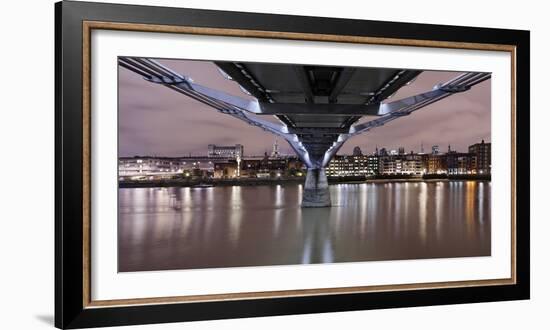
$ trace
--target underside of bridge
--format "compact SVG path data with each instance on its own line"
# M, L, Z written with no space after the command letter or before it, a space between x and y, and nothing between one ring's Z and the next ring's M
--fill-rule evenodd
M410 114L455 93L465 92L475 85L491 77L490 73L472 72L458 74L454 79L438 84L430 91L396 101L384 102L402 87L411 83L423 71L399 69L302 65L286 64L215 62L221 74L226 78L239 84L243 92L253 97L240 97L194 83L192 79L161 64L153 59L134 57L119 57L118 62L120 66L140 75L148 81L163 85L212 107L220 112L234 117L285 139L308 169L302 199L302 207L326 207L332 205L325 169L338 150L351 137L381 126L390 121ZM280 123L264 120L259 116L275 116ZM374 116L373 120L358 124L363 116Z

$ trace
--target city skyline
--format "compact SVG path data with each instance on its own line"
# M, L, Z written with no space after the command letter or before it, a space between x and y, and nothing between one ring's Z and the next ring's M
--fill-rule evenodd
M267 153L270 156L274 144L277 140L279 153L282 156L297 156L289 147L288 152L281 152L281 145L280 139L274 139L272 144L268 147L266 147L264 152L260 153L247 153L246 145L239 143L234 145L220 144L215 146L225 146L232 147L236 145L240 145L244 147L243 157L252 156L263 156ZM205 149L196 153L190 153L178 155L170 155L170 156L155 154L119 155L120 158L143 157L173 158L196 157L206 157L208 152L208 146L212 144L208 144L202 149ZM471 143L463 149L456 148L451 144L444 145L432 144L423 144L424 154L428 154L432 153L432 147L437 146L440 154L444 154L447 153L449 146L452 151L461 152L468 152L468 147L476 143L483 141L486 143L492 143L484 139L474 139L474 142ZM346 153L338 152L337 155L342 156L349 156L353 155L355 147L359 147L363 155L370 155L375 154L376 149L380 150L384 148L387 152L394 151L399 151L399 149L405 147L399 146L378 145L368 151L360 145L352 145ZM421 144L418 144L418 148L414 148L410 150L405 148L405 153L421 154Z
M212 184L212 180L263 180L267 179L290 180L304 177L304 164L294 155L283 155L278 153L278 146L274 143L272 152L258 157L244 154L244 146L239 144L232 146L222 146L210 144L208 148L208 154L194 157L153 157L147 156L119 157L119 179L132 185L144 180L175 180L181 184L195 184L204 180L208 184ZM454 150L449 146L445 152L434 146L426 153L406 152L404 148L392 149L381 148L373 154L362 153L358 147L354 147L353 155L337 155L327 164L327 177L361 177L365 179L374 177L395 178L395 175L411 175L420 177L437 175L437 178L459 175L467 175L474 179L489 179L491 171L491 144L483 140L468 147L468 151Z
M273 135L221 114L198 102L167 89L160 85L152 84L123 69L119 69L119 156L152 155L162 157L175 157L201 153L207 144L231 145L238 144L246 145L247 154L262 154L270 151L274 140ZM420 143L424 144L425 153L433 145L439 145L440 150L446 150L449 143L454 150L466 150L468 146L483 139L487 142L491 142L490 125L490 78L466 93L460 93L435 103L403 119L386 124L383 129L375 129L366 134L352 138L344 145L338 154L352 154L354 146L358 146L366 153L372 153L377 146L389 149L403 147L408 151L420 152ZM250 97L243 93L235 82L225 80L212 63L202 61L162 60L161 62L181 72L185 72L197 82L242 97ZM413 83L400 89L389 101L397 100L431 89L435 84L449 80L457 75L457 72L437 72L431 71L422 73ZM292 150L285 141L279 139L279 149L282 154L293 154ZM261 117L268 120L277 121L273 118Z

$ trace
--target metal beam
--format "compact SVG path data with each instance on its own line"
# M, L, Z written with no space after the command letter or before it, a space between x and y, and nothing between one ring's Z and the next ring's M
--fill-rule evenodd
M394 76L384 83L380 89L372 96L368 99L367 104L379 103L387 98L392 96L397 90L403 86L403 82L411 82L423 71L415 70L399 70Z
M368 105L358 104L324 104L290 103L259 103L257 109L257 114L266 115L336 115L340 116L345 115L353 116L357 115L361 116L368 115L376 115L379 111L379 104Z
M316 127L310 127L296 128L292 128L288 127L287 129L290 134L295 134L299 135L304 134L328 134L337 135L342 134L349 133L349 128L338 128Z
M355 72L355 68L343 68L341 72L339 73L338 78L333 88L332 89L328 99L329 103L335 103L337 102L337 98L348 83L352 77Z
M218 67L230 77L234 80L239 82L240 85L260 102L269 102L271 96L263 88L259 83L253 84L254 79L243 65L240 69L235 63L229 62L214 62ZM248 75L249 77L245 76Z
M308 103L314 103L314 97L312 89L310 80L309 79L306 71L304 67L304 66L299 65L301 66L296 66L295 69L296 75L305 95L305 102Z

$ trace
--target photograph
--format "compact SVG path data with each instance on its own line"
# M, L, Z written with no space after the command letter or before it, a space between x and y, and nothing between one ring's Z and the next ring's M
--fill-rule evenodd
M403 68L335 66L298 63L238 62L198 59L118 56L118 272L135 272L237 267L254 267L321 264L491 256L491 72L466 72Z
M382 310L396 320L409 307L467 308L465 304L482 303L500 308L497 301L530 300L531 290L530 172L532 149L530 123L530 30L515 28L503 19L501 28L488 26L482 21L382 19L364 16L355 18L316 13L258 12L254 10L208 9L69 1L55 4L55 196L54 261L55 326L61 329L171 323L305 314L320 321L319 314L368 311L368 324L386 324L370 320ZM519 304L511 304L510 314L516 316Z

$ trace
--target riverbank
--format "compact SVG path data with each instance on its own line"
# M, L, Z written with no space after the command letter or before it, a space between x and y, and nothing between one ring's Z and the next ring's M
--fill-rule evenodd
M228 179L173 179L140 181L119 181L119 188L136 188L159 187L195 187L197 188L215 186L249 186L272 185L282 185L303 184L306 177L289 177L287 178L250 178ZM451 175L453 176L444 175L406 176L397 175L393 176L377 176L366 178L362 176L354 177L328 177L329 184L340 184L344 183L348 184L373 183L406 182L422 182L445 181L491 181L490 175Z

